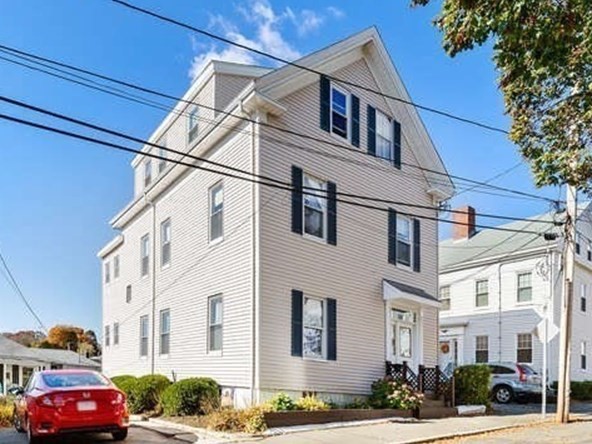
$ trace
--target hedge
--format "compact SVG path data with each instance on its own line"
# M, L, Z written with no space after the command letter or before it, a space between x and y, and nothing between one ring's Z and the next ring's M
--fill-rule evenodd
M490 385L491 371L489 367L485 365L478 365L471 365L461 366L455 369L454 373L455 381L455 395L457 404L476 405L490 405Z
M583 401L588 401L592 400L592 381L588 380L586 381L571 381L570 388L570 395L572 399ZM556 390L558 389L558 384L556 380L552 385L552 388Z
M121 390L126 394L128 398L129 398L132 391L135 385L137 384L138 378L134 376L130 375L121 375L119 376L111 377L111 381Z
M212 378L189 378L177 382L169 386L162 394L162 405L165 416L183 416L204 414L219 407L220 401L220 390L218 384Z
M171 385L171 381L166 376L155 374L157 375L146 375L138 378L135 384L132 383L130 395L128 399L128 403L131 413L139 413L151 411L160 410L161 406L161 397L166 388Z

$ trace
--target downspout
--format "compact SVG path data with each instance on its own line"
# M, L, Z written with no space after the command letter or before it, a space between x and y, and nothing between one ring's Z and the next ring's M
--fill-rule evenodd
M502 264L501 261L498 265L498 362L502 362L502 283L501 272Z
M148 198L144 190L144 197L147 203L152 208L152 232L149 239L152 248L151 255L152 264L151 277L151 289L152 295L151 300L152 304L152 313L151 318L152 322L151 345L151 374L155 374L155 345L156 323L155 315L156 313L156 240L156 219L155 204L150 200Z

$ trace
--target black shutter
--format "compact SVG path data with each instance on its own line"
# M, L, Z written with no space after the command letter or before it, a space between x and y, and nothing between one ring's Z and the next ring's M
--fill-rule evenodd
M396 265L396 257L397 253L396 251L397 245L396 241L397 225L397 214L395 210L389 207L388 214L388 262Z
M394 140L393 149L393 162L394 166L400 169L401 167L401 127L400 123L393 119L393 136Z
M351 95L351 100L352 122L352 133L351 142L354 146L359 147L360 145L360 104L359 99L356 95Z
M330 131L330 104L330 88L331 88L329 79L325 76L321 75L320 80L320 128L328 132Z
M327 360L336 360L337 355L336 344L337 318L336 320L336 300L330 298L326 300L327 306L327 331L328 335L327 340Z
M303 174L302 169L292 165L292 184L293 188L292 193L292 230L294 233L301 234L303 233L303 196L302 192L303 182Z
M291 352L292 356L302 356L303 340L303 295L302 291L296 290L292 290L292 312L291 316L292 320L292 337Z
M367 136L368 154L375 156L376 154L376 112L375 108L368 104L367 109Z
M327 207L328 213L327 242L332 245L337 245L337 211L336 188L336 184L332 182L327 182Z
M416 272L420 272L421 254L420 256L421 251L420 228L420 223L419 219L413 219L413 270Z

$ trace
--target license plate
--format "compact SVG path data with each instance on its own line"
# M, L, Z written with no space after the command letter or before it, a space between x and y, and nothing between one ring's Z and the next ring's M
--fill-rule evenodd
M77 404L77 410L80 411L94 411L97 409L97 405L95 401L79 401Z

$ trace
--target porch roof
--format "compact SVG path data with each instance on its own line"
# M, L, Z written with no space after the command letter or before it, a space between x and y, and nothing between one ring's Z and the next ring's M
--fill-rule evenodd
M436 298L426 292L422 289L406 284L386 279L383 279L383 296L384 300L394 300L401 299L410 301L420 305L426 305L434 307L440 307L440 301Z

